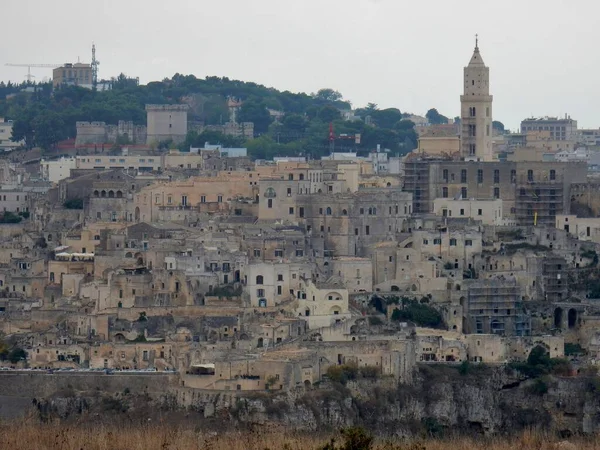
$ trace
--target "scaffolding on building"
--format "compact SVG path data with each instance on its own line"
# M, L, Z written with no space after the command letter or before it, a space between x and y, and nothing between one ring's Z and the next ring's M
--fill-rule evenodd
M471 332L481 334L496 334L506 336L525 336L530 334L531 326L529 317L523 311L521 289L514 280L498 279L479 282L469 287L468 296L468 316L471 327Z
M564 188L562 176L556 175L551 177L545 176L540 180L536 180L532 171L526 175L519 177L516 194L515 208L517 221L519 225L525 226L548 225L554 226L556 214L560 214L564 213Z

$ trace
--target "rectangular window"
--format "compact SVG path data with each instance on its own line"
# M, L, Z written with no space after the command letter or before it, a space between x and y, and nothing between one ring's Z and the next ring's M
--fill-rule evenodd
M433 240L433 244L436 245L441 245L441 240L440 238L436 238Z
M263 289L257 289L257 297L264 297L265 295L265 290Z
M370 226L366 226L365 230L365 234L368 235L370 235Z
M527 178L529 182L533 182L534 181L533 174L533 170L528 170L527 173Z
M448 189L447 187L443 187L442 190L442 197L444 198L448 198Z
M482 209L478 209L478 215L481 216L482 214Z
M223 201L223 196L221 195L220 194L217 198L218 203L222 203Z
M172 204L172 197L170 196L168 196L167 201L168 204Z
M282 286L277 286L277 295L282 295Z
M467 171L466 169L462 169L461 172L461 183L467 183Z
M468 239L466 240L465 241L465 246L471 246L473 245L473 241L469 239Z
M283 250L279 249L276 249L274 253L275 257L283 257Z
M463 216L464 216L464 209L460 209L460 215Z
M289 214L292 215L294 214L294 209L293 207L289 207Z
M297 249L296 252L296 256L299 257L303 257L304 253L302 249Z
M259 249L254 249L254 253L253 251L254 257L260 257L261 255L261 250Z
M556 171L554 170L550 170L550 175L549 173L550 180L554 181L555 179L556 181Z
M500 188L496 187L494 189L494 198L499 199L500 197Z
M478 169L477 176L477 181L479 184L483 183L483 171L482 169Z
M461 197L464 199L468 198L468 196L467 187L462 187L461 190Z
M287 188L287 196L290 197L292 196L292 190L291 188Z
M149 355L147 350L144 350L143 353L143 361L148 361L149 359Z
M452 246L456 246L457 244L457 240L455 238L451 238L449 241L449 245Z
M355 236L358 236L359 234L359 229L357 228L355 228Z
M447 182L448 180L448 169L444 169L443 172L443 180Z
M500 182L500 173L498 169L495 169L494 172L494 183L497 184Z
M182 206L187 206L187 196L185 195L183 196L182 196L181 200Z
M204 196L201 196L201 203L206 203L206 196L202 195Z
M423 239L423 245L428 245L428 240L427 239Z

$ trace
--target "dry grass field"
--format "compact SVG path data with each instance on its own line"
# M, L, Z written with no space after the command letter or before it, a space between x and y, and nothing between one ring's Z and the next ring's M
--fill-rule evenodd
M445 450L505 450L524 449L547 450L600 450L600 443L593 439L581 439L573 438L568 441L545 437L539 433L527 432L513 438L493 438L487 439L451 438L442 440L426 439L411 442L398 440L393 442L375 441L371 443L361 443L360 440L349 443L340 435L333 436L335 441L331 443L331 436L319 436L309 433L301 434L278 431L251 431L239 432L231 431L222 433L197 431L188 427L172 427L162 424L155 426L151 424L130 427L100 425L96 426L84 425L63 425L59 424L41 425L22 423L0 424L0 448L12 450L201 450Z

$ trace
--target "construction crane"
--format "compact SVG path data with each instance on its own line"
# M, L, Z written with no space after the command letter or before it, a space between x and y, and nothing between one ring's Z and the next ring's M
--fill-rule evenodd
M32 67L37 68L57 68L61 66L60 64L17 64L7 63L4 65L14 67L27 67L28 71L26 77L28 82L31 82L31 79L35 77L35 76L31 74L31 69Z

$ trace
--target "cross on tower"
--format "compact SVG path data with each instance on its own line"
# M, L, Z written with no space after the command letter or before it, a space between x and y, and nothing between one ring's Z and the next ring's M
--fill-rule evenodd
M478 48L478 34L475 35L476 39L476 46L474 47Z

